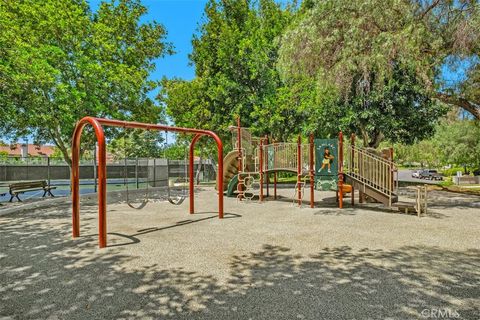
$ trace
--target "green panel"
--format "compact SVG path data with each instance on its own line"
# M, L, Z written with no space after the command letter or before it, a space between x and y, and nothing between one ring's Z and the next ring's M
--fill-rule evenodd
M229 182L227 190L227 196L229 197L233 197L236 195L234 194L237 190L238 179L238 175L233 176Z
M338 178L331 176L315 176L315 188L316 190L327 191L336 191L337 189Z
M267 157L267 163L268 169L275 169L274 167L275 161L274 163L275 156L275 152L273 144L272 146L268 146L266 151Z
M338 181L338 139L315 139L315 157L316 161L315 166L315 185L317 190L336 190Z

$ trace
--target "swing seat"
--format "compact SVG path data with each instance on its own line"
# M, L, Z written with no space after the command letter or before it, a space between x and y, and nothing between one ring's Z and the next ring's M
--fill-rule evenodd
M142 209L146 206L149 201L148 199L144 199L138 206L136 206L128 200L127 199L126 203L130 208L138 210ZM128 199L128 196L127 197Z
M174 205L181 205L186 198L185 196L179 196L177 197L168 197L169 204L170 203Z

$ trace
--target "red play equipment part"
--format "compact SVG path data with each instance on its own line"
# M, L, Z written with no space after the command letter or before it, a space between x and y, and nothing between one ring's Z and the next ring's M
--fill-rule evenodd
M89 123L94 129L98 145L98 188L99 240L99 248L106 248L107 242L106 195L107 191L106 170L106 144L103 126L110 126L128 128L135 128L149 130L164 131L194 134L189 150L189 165L190 214L194 214L194 174L193 170L194 150L195 143L203 136L209 136L213 138L217 144L218 156L218 170L219 174L217 174L218 206L219 219L223 218L224 213L223 202L223 174L223 145L221 139L212 131L198 129L175 127L162 125L141 123L90 117L83 117L76 125L73 136L72 147L72 172L71 176L72 198L72 220L73 238L80 236L80 219L79 170L80 144L83 128Z
M310 204L310 208L314 208L314 169L314 135L310 133L309 140L309 169L310 189L310 200L311 198Z
M302 153L302 143L301 136L298 136L297 143L297 185L301 185L302 171L302 157L301 159ZM298 199L298 205L302 205L302 190L300 186L297 193Z
M263 139L260 139L259 152L259 161L260 179L260 189L259 200L262 201L263 201L263 177L264 173L263 162L264 162L263 157ZM268 180L268 174L267 176L267 182Z
M339 157L338 164L338 185L337 196L339 204L339 209L343 208L343 187L344 183L343 166L343 132L341 131L340 130L338 140L339 138L339 154L338 159Z

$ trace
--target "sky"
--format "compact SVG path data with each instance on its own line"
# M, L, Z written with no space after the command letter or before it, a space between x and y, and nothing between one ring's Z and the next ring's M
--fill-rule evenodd
M167 37L167 41L173 44L176 54L155 60L156 69L150 76L152 80L159 80L165 76L169 78L177 77L186 80L190 80L194 78L194 66L189 65L188 55L192 50L191 40L199 25L202 20L203 13L207 0L142 0L142 4L147 7L148 12L142 20L142 22L150 21L154 20L163 24L168 33ZM445 82L446 87L450 87L456 84L466 76L464 72L467 68L468 63L464 62L455 70L446 65L442 68L442 72L441 76ZM96 10L101 0L89 0L92 10ZM155 92L151 92L150 97L155 98ZM284 0L277 0L281 2L287 2Z
M198 27L202 20L204 10L207 0L142 0L142 4L147 7L148 11L141 21L144 22L155 20L163 25L168 32L166 41L172 44L176 53L174 55L168 56L155 60L156 70L149 76L153 80L159 80L163 77L171 78L176 77L186 80L190 80L194 78L195 72L194 66L190 65L188 57L192 50L191 40ZM454 84L465 75L460 71L453 71L445 66L442 71L442 77L446 80L447 84ZM102 0L87 0L94 12L97 9ZM154 100L156 93L154 90L149 96ZM285 2L285 0L277 0L281 2Z
M192 37L201 21L207 0L142 0L142 4L149 10L143 18L141 22L145 22L154 20L162 24L168 32L167 41L173 44L176 54L155 60L156 70L151 75L152 80L159 80L166 75L167 78L178 77L186 80L190 80L194 78L194 67L189 65L188 56L192 49L191 43ZM88 0L89 4L94 11L99 7L101 0Z

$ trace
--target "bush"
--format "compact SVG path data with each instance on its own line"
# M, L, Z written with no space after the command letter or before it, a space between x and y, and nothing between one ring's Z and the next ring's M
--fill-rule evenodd
M447 178L447 179L441 182L440 183L441 186L446 187L454 185L454 181L453 183L452 178Z
M462 167L453 167L449 169L444 169L442 172L443 175L447 177L450 176L456 176L458 170L462 172L462 175L464 175L464 168ZM467 168L467 171L471 172L472 170L469 168Z

